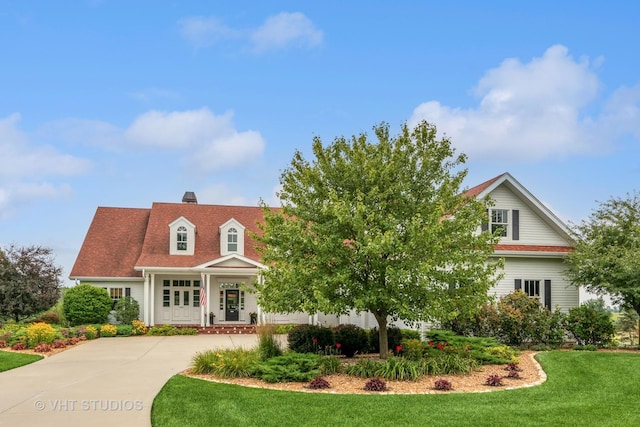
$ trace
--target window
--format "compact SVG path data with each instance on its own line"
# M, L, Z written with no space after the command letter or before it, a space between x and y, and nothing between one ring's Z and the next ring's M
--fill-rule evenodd
M540 293L540 280L524 280L524 293L526 294L530 297L539 297Z
M130 297L131 295L131 290L130 286L125 288L103 288L108 291L111 298L113 300L112 309L115 309L115 306L118 300L119 300L125 296Z
M163 292L163 307L170 307L170 290L168 289L164 289Z
M193 291L193 307L200 307L200 289L197 289Z
M229 252L237 252L238 248L238 232L236 228L231 228L228 230L227 239L227 244L228 244L227 248Z
M182 251L186 251L187 249L187 231L186 227L182 226L180 226L177 231L177 250Z
M497 233L498 236L507 237L508 221L508 210L500 209L493 209L491 212L491 233Z

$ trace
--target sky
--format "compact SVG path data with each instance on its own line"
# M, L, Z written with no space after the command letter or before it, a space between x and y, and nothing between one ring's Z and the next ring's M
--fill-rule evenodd
M255 206L261 198L275 207L280 176L297 150L312 160L311 143L318 136L327 145L337 137L371 133L372 127L386 121L394 134L401 125L427 120L451 140L457 151L467 154L467 188L507 171L566 222L575 223L587 218L600 202L640 189L640 30L640 4L628 1L445 1L213 1L113 1L109 0L29 1L0 1L0 247L35 245L51 247L67 278L97 206L149 208L153 202L180 202L185 191L195 191L199 203Z

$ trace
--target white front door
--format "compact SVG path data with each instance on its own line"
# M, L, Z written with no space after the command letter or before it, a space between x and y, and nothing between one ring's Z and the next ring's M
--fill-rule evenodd
M191 311L190 302L191 290L182 288L184 289L174 289L173 292L172 320L174 322L178 322L183 321L187 322L191 321Z

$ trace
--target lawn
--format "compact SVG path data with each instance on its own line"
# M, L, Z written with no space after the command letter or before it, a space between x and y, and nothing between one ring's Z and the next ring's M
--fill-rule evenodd
M539 386L514 390L505 390L488 393L421 395L336 395L277 391L206 382L178 375L169 380L154 400L151 417L154 426L305 426L347 425L352 426L557 426L621 426L640 425L640 410L636 407L640 396L640 354L597 352L555 351L538 355L549 380Z
M43 358L39 355L29 354L23 354L14 352L0 351L0 372L6 371L12 369L25 365L30 364Z

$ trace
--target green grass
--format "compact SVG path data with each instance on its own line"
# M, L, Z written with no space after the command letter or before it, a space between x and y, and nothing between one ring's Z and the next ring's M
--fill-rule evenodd
M43 358L39 355L16 353L14 352L0 351L0 372L6 371L12 369L25 365L30 364Z
M338 425L361 426L515 426L621 426L640 425L640 412L637 408L640 379L640 354L557 351L538 355L549 380L539 386L514 390L505 390L488 393L421 395L333 395L278 391L207 382L178 375L168 381L154 401L152 409L152 425L160 427L171 426L317 426Z

